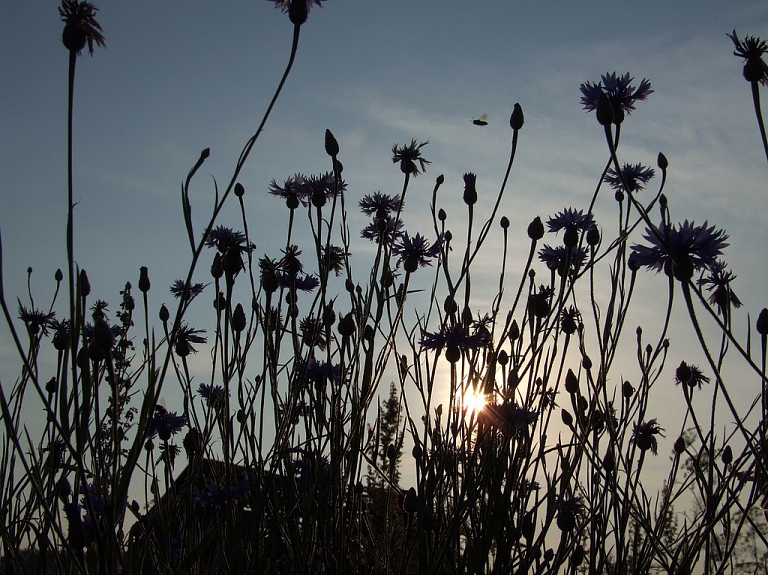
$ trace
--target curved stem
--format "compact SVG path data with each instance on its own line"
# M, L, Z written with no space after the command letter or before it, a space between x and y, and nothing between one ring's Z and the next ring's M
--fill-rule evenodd
M768 160L768 139L767 137L761 110L759 92L759 82L751 82L751 86L754 106L759 128L766 157Z

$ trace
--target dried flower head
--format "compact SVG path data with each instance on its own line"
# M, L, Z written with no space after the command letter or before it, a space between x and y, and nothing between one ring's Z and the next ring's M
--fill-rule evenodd
M411 143L406 146L401 146L393 145L392 149L393 159L393 163L400 163L400 168L403 173L413 175L414 177L425 171L427 165L431 162L421 157L421 148L429 143L428 141L417 144L416 140L412 139Z
M655 418L645 422L635 425L633 434L637 447L642 451L646 451L650 449L653 454L657 456L658 450L658 444L656 435L660 435L663 437L663 430L660 426Z
M705 286L707 290L711 292L709 299L710 303L718 306L718 312L724 317L732 305L735 308L740 308L743 304L731 288L730 284L736 277L732 272L727 270L727 264L721 260L717 260L707 268L709 272L706 277L702 278L698 282L700 286Z
M768 52L768 45L766 41L754 36L746 36L743 41L739 39L735 30L731 34L727 34L734 44L735 48L733 54L744 59L743 77L750 82L758 82L768 87L768 65L762 58L765 53Z
M95 15L99 8L89 2L78 0L62 0L59 12L62 20L65 24L62 36L62 41L68 50L79 55L87 43L89 52L93 56L95 42L98 46L105 47L105 41L100 24L96 21Z

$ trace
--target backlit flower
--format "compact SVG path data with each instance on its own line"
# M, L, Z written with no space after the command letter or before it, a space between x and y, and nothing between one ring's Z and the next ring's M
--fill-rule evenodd
M627 183L627 192L633 192L637 190L642 190L655 173L653 169L644 166L638 163L634 165L625 163L621 171L621 176L613 169L608 170L604 179L614 190L625 190L622 178Z
M400 168L403 173L413 175L414 177L425 171L426 166L432 162L421 157L421 148L429 143L428 141L418 144L414 138L408 146L400 146L394 145L392 149L393 157L393 163L400 163Z
M102 28L95 18L95 14L99 9L89 2L77 0L63 0L59 9L60 17L65 24L62 36L62 41L67 49L79 55L87 43L90 55L94 52L93 43L104 48L105 44L105 37L101 34Z
M48 313L35 309L28 309L19 302L19 317L25 324L28 330L31 335L36 335L40 333L46 337L49 333L48 328L51 327L51 322L54 320L55 312Z
M196 344L206 343L207 338L198 334L205 333L205 330L192 328L186 323L181 323L176 333L174 344L176 354L184 358L191 352L196 354L197 349L191 345Z
M588 82L583 83L580 88L582 94L581 103L586 111L596 110L599 97L601 93L605 93L614 108L614 114L619 113L623 119L623 113L630 114L635 108L634 104L639 100L645 100L649 94L653 93L650 82L644 78L636 89L630 84L634 79L627 73L623 76L619 76L614 72L601 76L601 81L595 84Z
M159 435L160 439L164 441L170 439L171 435L179 433L187 422L185 415L179 415L175 412L168 412L163 406L158 405L148 427L147 436L149 438Z
M657 456L658 448L658 444L656 435L660 435L663 437L663 429L658 424L655 418L645 422L635 425L633 434L637 447L642 451L646 451L650 449L653 454Z
M315 290L320 284L320 280L316 276L309 274L296 274L278 273L277 276L281 286L285 288L290 288L309 293Z
M717 305L719 313L724 316L731 305L735 308L740 308L743 304L730 287L730 283L737 277L730 271L726 270L727 264L721 260L717 260L708 267L709 274L705 277L699 280L699 286L705 286L707 290L711 292L709 299L710 304Z
M711 379L702 373L698 366L681 361L681 362L676 371L674 380L676 385L685 384L691 387L697 387L700 389L704 383L709 383Z
M587 230L590 226L594 225L594 220L591 213L584 214L581 210L576 210L571 208L567 208L562 211L549 218L547 223L548 231L557 233L559 231L565 229L574 228L578 230Z
M306 205L308 204L310 192L306 182L306 178L302 174L298 174L285 180L282 186L278 185L274 179L269 186L269 193L278 197L284 198L289 208L294 209L298 207L299 203Z
M401 231L404 225L402 220L393 218L375 218L372 222L361 231L361 237L380 244L391 244L395 239L401 235Z
M553 247L545 244L539 252L539 258L551 271L557 271L562 275L568 265L569 269L578 270L587 258L587 250L583 247L578 248L576 247L570 249L564 245Z
M366 215L371 216L375 215L380 211L388 215L401 209L403 206L399 195L393 196L379 192L375 192L371 195L365 195L359 202L360 210Z
M422 331L422 337L420 341L421 348L426 350L439 351L446 347L446 358L452 363L459 360L461 356L461 351L478 350L484 345L485 340L482 334L471 334L462 326L457 324L452 326L444 326L438 331L433 333Z
M181 279L177 279L170 287L170 291L177 299L182 297L185 294L186 282ZM206 286L202 283L196 283L190 285L187 291L186 301L190 301L201 293Z
M739 39L735 30L731 33L726 35L733 41L735 48L734 55L743 58L745 62L743 70L743 75L746 80L750 82L759 82L765 86L768 86L768 64L761 58L768 50L768 45L765 40L752 36L746 36L743 41Z
M687 221L677 226L669 226L663 223L653 230L647 230L644 236L651 246L633 245L631 257L635 265L656 269L657 273L668 267L678 279L689 279L695 270L702 269L715 263L717 256L721 255L723 249L729 245L726 241L729 236L722 230L716 230L714 226L707 227L707 222L699 226Z
M439 239L434 245L430 245L429 241L418 233L412 238L405 231L395 243L393 249L393 253L399 257L399 263L403 263L403 267L406 272L414 273L419 267L431 266L431 259L437 258L440 254L441 243Z
M207 404L211 406L218 407L222 406L224 402L225 392L224 388L220 385L216 385L201 383L198 388L198 394L205 399Z

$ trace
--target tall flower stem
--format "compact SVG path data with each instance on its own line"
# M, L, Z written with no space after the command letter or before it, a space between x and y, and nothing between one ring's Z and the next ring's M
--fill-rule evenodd
M751 88L754 106L757 120L761 135L763 145L767 161L768 159L768 140L762 115L760 102L759 87L759 82L753 81L751 84Z

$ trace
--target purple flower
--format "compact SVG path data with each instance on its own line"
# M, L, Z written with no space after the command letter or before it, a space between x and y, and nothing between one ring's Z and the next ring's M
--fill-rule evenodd
M391 218L375 218L372 222L362 230L361 237L380 244L390 244L401 235L401 231L404 226L402 220Z
M221 225L211 230L205 241L206 247L214 247L223 253L232 247L243 247L246 241L245 234L226 227Z
M571 270L578 271L587 258L587 252L585 247L579 247L569 248L564 245L553 247L545 244L539 252L539 258L551 271L558 271L561 275L565 272L566 262Z
M197 351L191 344L197 344L206 343L207 338L199 335L201 333L205 333L205 330L192 328L186 323L181 323L176 333L174 342L176 354L182 357L188 356L190 352L195 353Z
M331 199L334 197L335 183L335 178L333 172L327 172L323 174L308 176L305 181L307 188L309 197L316 196L320 196L327 199ZM347 185L343 180L339 180L338 187L338 192L342 192L346 191Z
M40 333L46 337L49 333L48 328L52 326L52 322L55 317L55 312L47 313L40 310L32 309L28 309L22 305L19 300L19 317L25 324L28 330L31 335L36 335Z
M269 193L278 197L284 198L288 203L289 207L295 208L298 207L299 202L304 205L308 204L310 192L306 183L306 178L301 174L296 174L295 176L287 178L283 186L278 185L274 179L269 186Z
M166 441L174 434L179 433L187 422L185 415L179 415L175 412L169 412L159 404L155 409L155 413L150 422L147 432L147 437L151 438L158 434L161 440Z
M768 87L768 64L761 58L768 50L768 45L765 40L752 36L746 36L743 41L739 40L735 30L731 34L727 34L734 44L735 48L734 55L743 58L745 62L743 70L743 75L746 80L750 82L758 82Z
M250 491L250 484L246 476L235 485L233 485L228 489L214 479L210 479L202 490L193 490L191 494L193 499L205 507L221 507L227 504L234 503L234 505L245 501Z
M392 147L393 163L400 163L400 169L405 174L411 174L415 177L425 170L427 165L431 162L421 157L421 148L429 143L428 141L417 144L414 138L408 146L399 146L395 145Z
M314 291L320 284L320 280L316 276L309 274L290 274L278 272L277 275L280 285L285 288L295 288L296 290L303 291L308 293Z
M401 202L400 195L392 196L380 192L376 192L372 195L366 195L359 202L360 210L366 215L371 216L375 215L380 211L388 214L401 210L404 204Z
M619 76L614 72L609 74L602 75L601 81L595 84L588 82L581 84L580 89L582 94L581 103L586 111L594 111L597 107L597 103L601 93L605 93L609 100L613 104L614 112L630 114L635 108L634 103L639 100L644 101L652 92L650 81L643 79L636 90L630 83L634 80L627 72L624 76Z
M275 3L275 8L280 8L283 13L288 13L292 2L306 2L306 10L308 13L313 5L322 7L321 2L326 0L267 0Z
M676 227L662 223L656 228L646 231L645 238L652 244L648 246L634 245L630 259L634 261L634 265L643 266L654 269L658 272L668 267L678 279L689 279L695 270L707 267L715 263L716 259L729 244L725 241L729 236L722 230L716 230L714 226L707 228L707 221L700 227L686 221Z
M461 356L461 351L476 350L480 349L485 343L485 339L482 334L470 334L462 325L455 325L453 326L443 326L438 332L430 333L422 330L422 337L420 341L420 345L422 349L437 351L441 351L445 346L446 350L446 358L450 362L455 363Z
M621 174L628 187L627 191L630 192L643 189L648 182L655 174L654 170L646 167L638 163L634 165L625 163L621 170ZM615 170L609 168L604 179L614 190L623 190L624 186L622 182L622 177L619 176Z
M653 454L657 456L658 448L658 444L656 435L660 435L663 437L663 429L658 424L655 418L645 422L635 425L633 434L637 447L642 451L646 451L650 449Z
M439 239L434 245L430 245L429 241L418 233L411 239L406 231L400 237L395 243L393 249L393 253L399 257L398 264L403 262L403 267L406 272L415 272L419 267L432 266L429 260L439 257L440 253L441 242Z
M676 370L674 381L676 386L682 383L686 384L690 387L697 387L700 389L704 383L710 383L710 378L703 373L698 366L682 361Z
M710 304L717 305L718 311L721 315L725 316L731 305L735 308L740 308L743 304L730 287L730 283L737 277L730 271L726 270L727 264L721 260L717 260L713 264L709 265L709 272L708 276L699 280L699 286L706 286L706 289L711 292L709 299Z
M556 233L563 229L569 229L586 230L595 224L591 213L584 214L581 210L576 210L571 208L567 208L562 211L549 218L547 225L550 232Z
M177 299L182 297L185 291L186 283L183 279L177 279L170 287L171 292ZM201 294L206 285L201 283L190 284L187 294L186 301L190 301Z
M219 385L216 385L201 383L198 388L198 394L205 399L208 405L216 407L223 406L224 402L225 391L223 387Z
M328 363L312 358L305 362L298 362L294 365L294 369L297 375L306 383L321 384L328 380L330 375L334 382L338 383L341 379L341 366L338 364L331 364L329 373Z

